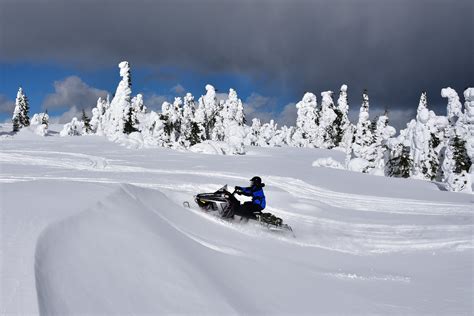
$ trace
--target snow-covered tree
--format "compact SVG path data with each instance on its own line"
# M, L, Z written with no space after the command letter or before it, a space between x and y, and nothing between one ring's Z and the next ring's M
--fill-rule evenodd
M321 103L321 110L319 120L319 133L317 133L321 136L318 140L322 140L322 144L320 141L316 143L316 146L322 148L331 148L338 144L340 140L339 135L341 133L340 129L340 125L342 117L342 114L336 112L332 95L334 93L331 91L326 91L321 93L322 100ZM335 121L339 118L338 122Z
M258 141L260 137L261 127L261 123L259 119L257 118L253 118L252 120L252 124L246 136L245 142L247 145L254 146L258 146Z
M293 141L296 146L305 147L313 147L316 142L318 135L318 122L317 101L317 97L313 93L307 92L303 97L301 101L296 104L297 111L296 130L293 136Z
M199 102L198 113L200 122L203 126L205 131L205 139L210 139L216 120L216 116L220 111L219 104L217 100L215 88L211 85L207 84L205 88L207 93L199 99L198 104Z
M386 160L386 154L387 148L386 143L389 138L393 137L396 133L396 129L388 124L388 117L386 112L384 115L379 116L376 122L376 127L374 133L374 141L375 159L372 166L373 167L378 170L380 170L380 174L384 175L385 166Z
M448 144L445 151L444 160L442 165L443 175L442 181L446 183L446 187L449 191L460 192L472 192L471 181L468 172L471 165L471 161L467 153L464 140L458 135L453 135Z
M186 148L195 145L201 141L201 137L200 137L203 132L195 121L194 118L196 109L195 106L194 96L190 93L187 93L184 98L181 125L181 132L179 141L182 146Z
M336 141L339 140L338 145L348 149L351 146L354 132L353 130L353 126L350 121L348 117L349 108L348 103L347 89L347 85L341 85L339 97L337 103L338 104L337 109L340 114L340 118L339 129L340 131L337 137Z
M210 138L215 141L224 141L224 140L226 136L226 130L225 121L224 123L225 118L223 117L224 111L222 110L224 106L224 102L220 102L219 111L220 112L215 113L213 120L213 125Z
M90 123L90 119L86 114L84 109L82 109L82 113L81 120L83 122L84 126L84 130L86 134L88 134L92 131Z
M417 112L416 120L410 124L411 130L408 134L410 137L411 156L413 160L412 170L412 174L414 178L433 180L436 176L439 164L438 153L435 149L435 141L430 130L430 121L431 117L429 112L426 92L422 92Z
M363 158L369 162L374 162L375 158L375 152L373 144L374 138L371 129L371 123L369 119L369 97L366 89L364 91L362 99L362 103L359 114L359 119L356 128L354 136L354 141L352 146L353 152L353 157L359 158Z
M144 115L145 115L147 111L147 107L144 105L143 96L142 94L137 94L136 96L132 98L131 103L131 114L132 116L130 121L134 124L131 126L135 129L139 131L141 130L141 126L140 122L144 119Z
M223 140L231 146L237 154L241 154L245 153L244 147L245 137L246 135L244 125L244 121L243 108L242 101L238 97L237 93L234 89L230 89L229 92L228 97L222 106L220 115L216 116L220 118L216 121L216 125L215 130L218 125L217 124L222 117L222 129L224 133L224 137Z
M458 119L462 114L462 105L459 99L457 92L453 89L449 87L441 89L441 96L448 99L447 112L447 114L450 125L454 125Z
M29 104L28 99L24 93L22 88L20 87L17 93L16 101L15 102L15 106L12 118L13 127L13 131L17 131L22 128L30 125L29 114Z
M389 155L389 158L386 164L385 171L388 176L395 177L401 177L406 178L410 177L411 173L412 165L412 159L410 155L410 147L406 146L402 143L399 143L391 147L391 151Z
M76 118L75 116L69 123L65 124L61 132L60 131L60 136L64 137L65 136L80 136L85 134L84 123Z
M137 120L134 112L132 107L130 107L126 110L127 112L123 129L123 133L128 134L130 134L134 132L136 132L139 130L135 127L138 126L138 120Z
M119 64L120 72L122 79L117 87L115 95L110 104L109 108L106 110L104 123L105 123L104 129L106 134L112 137L116 137L124 132L125 123L128 118L129 110L131 106L131 82L130 67L128 61L124 61Z
M467 88L464 92L465 103L464 104L465 107L464 112L464 118L463 120L465 129L464 138L466 145L466 149L471 161L474 162L474 88Z
M47 111L43 113L34 114L30 121L30 126L35 129L34 130L35 134L42 136L46 136L48 134L49 118L49 114L48 116Z
M99 96L96 107L92 109L92 117L90 122L91 132L95 134L102 135L104 134L104 126L105 114L110 105L109 101L109 97L107 95L107 99L103 99Z
M274 120L270 120L270 122L268 123L263 124L260 131L259 137L257 142L259 146L264 147L271 147L275 146L274 139L277 129L277 124L275 124Z

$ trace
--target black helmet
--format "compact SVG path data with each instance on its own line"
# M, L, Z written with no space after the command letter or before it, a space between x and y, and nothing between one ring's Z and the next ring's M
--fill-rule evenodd
M254 186L262 187L265 185L262 185L262 179L258 176L254 176L250 181L251 185Z

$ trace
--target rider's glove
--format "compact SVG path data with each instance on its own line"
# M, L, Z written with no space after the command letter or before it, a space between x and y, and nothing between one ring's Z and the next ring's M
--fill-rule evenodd
M235 189L236 193L241 193L242 192L242 188L239 186L235 186Z

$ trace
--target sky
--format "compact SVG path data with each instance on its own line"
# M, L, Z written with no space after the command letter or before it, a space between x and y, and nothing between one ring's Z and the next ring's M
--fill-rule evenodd
M360 106L363 88L369 91L372 118L387 109L392 124L399 128L414 116L421 92L426 89L430 107L439 114L445 114L446 100L440 97L441 88L449 86L457 90L461 97L465 87L474 85L473 37L474 23L474 2L470 0L335 0L328 1L274 0L224 0L126 1L0 0L0 121L9 120L18 88L22 86L29 99L32 113L47 110L56 120L65 122L83 108L89 111L95 104L98 97L113 94L120 79L117 64L123 60L129 61L132 68L133 94L142 93L148 108L159 109L163 101L191 92L196 98L205 93L204 87L209 82L223 94L233 87L245 103L247 118L258 117L264 120L274 119L281 124L294 125L296 114L295 105L307 91L315 93L320 101L321 91L332 90L336 96L342 84L348 84L351 116L355 118Z

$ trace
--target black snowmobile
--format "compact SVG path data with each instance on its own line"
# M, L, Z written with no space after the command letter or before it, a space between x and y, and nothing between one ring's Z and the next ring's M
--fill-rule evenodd
M217 213L218 216L224 219L243 222L254 221L267 228L273 231L289 232L293 233L292 229L288 224L283 224L283 220L270 213L258 212L254 212L250 217L239 214L240 202L235 196L235 191L231 193L228 191L227 184L225 186L213 193L205 193L197 194L194 198L195 201L203 211ZM189 203L185 201L184 205L189 207Z

